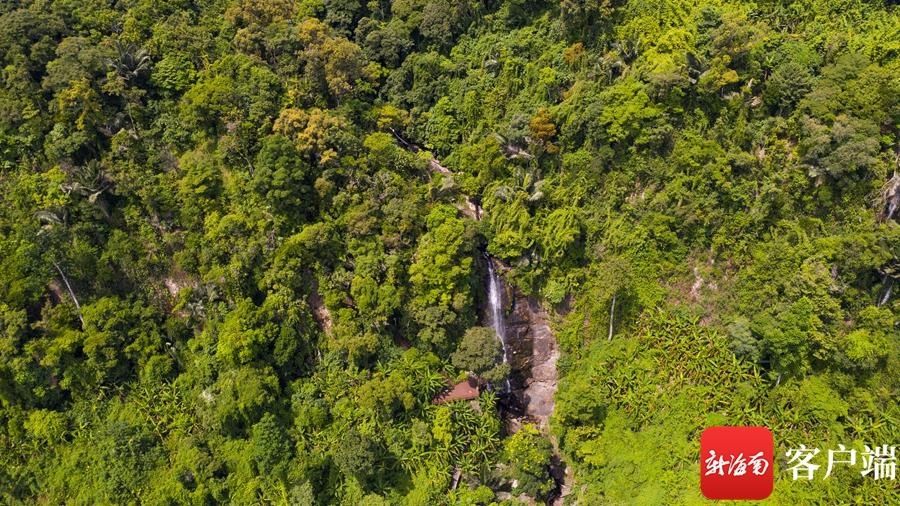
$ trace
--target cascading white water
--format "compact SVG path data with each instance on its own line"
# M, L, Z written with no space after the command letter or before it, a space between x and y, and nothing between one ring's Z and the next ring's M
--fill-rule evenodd
M883 283L887 287L883 295L878 302L876 306L880 307L887 303L890 299L894 281L892 277L885 276L885 280Z
M506 329L503 315L501 282L499 276L494 268L492 259L487 257L489 283L488 284L488 302L491 325L501 342L503 353L503 364L509 364L509 354L506 337ZM508 377L505 382L506 391L510 391L511 387Z

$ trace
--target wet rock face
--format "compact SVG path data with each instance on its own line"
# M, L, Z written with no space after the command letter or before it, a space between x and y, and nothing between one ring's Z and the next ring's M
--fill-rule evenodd
M507 287L506 292L508 296L505 301L506 327L508 352L509 352L511 393L515 399L516 407L523 411L527 406L523 393L531 377L533 339L532 341L530 315L528 308L527 300Z
M531 317L530 324L530 336L532 344L531 375L530 381L526 385L525 394L526 414L537 419L542 426L546 426L554 409L554 399L557 388L557 362L560 355L555 337L551 332L545 311L538 305L530 306Z
M513 317L508 323L510 335L516 337L508 339L512 355L511 365L516 377L513 392L524 409L524 414L545 428L554 408L554 397L557 387L557 371L556 366L559 354L555 338L550 329L547 313L535 299L518 294L514 294L511 308Z
M548 464L549 471L557 487L547 500L547 504L560 505L571 491L574 479L571 469L561 460L556 438L549 434L549 420L554 408L554 398L557 387L557 362L559 358L559 349L549 324L549 316L538 300L527 296L503 282L500 277L502 287L500 298L505 335L507 358L511 369L509 388L501 391L500 402L506 430L511 433L516 432L523 423L536 423L550 440L554 450L552 459ZM484 315L484 322L493 322L492 308L488 302ZM529 504L537 504L533 498L518 496L519 500ZM503 270L503 266L495 261L494 270Z
M527 418L541 426L546 427L554 406L554 397L557 386L557 371L556 366L559 355L556 340L550 329L548 315L539 302L504 284L503 296L507 349L511 371L510 378L510 391L506 401L508 413L514 416Z

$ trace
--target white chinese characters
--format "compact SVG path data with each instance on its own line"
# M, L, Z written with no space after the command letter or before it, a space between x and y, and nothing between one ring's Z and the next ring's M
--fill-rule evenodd
M896 446L883 445L872 448L868 445L864 445L864 450L858 454L856 449L848 449L844 444L839 444L837 449L830 449L827 453L827 465L823 479L829 478L837 466L856 466L861 463L862 469L859 473L863 476L870 476L876 480L886 479L894 481L896 474ZM821 452L818 448L808 448L802 444L797 448L789 449L785 454L788 459L788 469L792 474L793 480L803 479L812 480L821 465L813 463L813 459Z
M705 476L716 474L722 476L744 476L749 469L754 475L763 476L771 464L763 457L763 451L752 455L748 458L741 453L734 455L717 455L715 450L709 450L709 457L704 461L705 465Z
M874 479L887 479L894 480L896 471L896 462L895 447L884 445L880 447L876 446L874 452L867 444L862 456L862 460L864 469L861 473L864 477L872 473Z
M807 449L805 445L801 444L799 449L790 449L785 453L789 460L787 464L796 463L795 465L789 468L793 473L793 479L797 480L801 477L801 473L805 473L804 478L808 480L812 479L815 472L820 466L816 464L811 463L812 459L821 451L817 448L811 449Z

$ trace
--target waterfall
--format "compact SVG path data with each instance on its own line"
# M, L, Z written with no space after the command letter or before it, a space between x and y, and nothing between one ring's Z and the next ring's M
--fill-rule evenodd
M882 284L886 285L886 289L883 295L880 299L877 304L878 308L882 306L888 302L890 298L893 286L894 278L892 277L885 276L885 280Z
M488 297L489 313L492 327L496 333L502 345L503 355L503 364L509 364L509 353L507 343L505 322L503 316L502 287L500 279L495 269L491 258L487 256L488 274L489 279L488 288ZM507 378L505 384L507 393L511 388L509 379Z

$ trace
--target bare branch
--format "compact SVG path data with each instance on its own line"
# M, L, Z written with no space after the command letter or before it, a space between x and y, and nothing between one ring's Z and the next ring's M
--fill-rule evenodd
M62 278L73 301L78 311L79 319L83 327L84 326L84 322L81 308L76 296L67 278L58 263L52 260L52 263Z
M608 340L611 340L613 336L614 320L614 313L616 301L616 295L614 295L612 299L610 314L609 331Z

